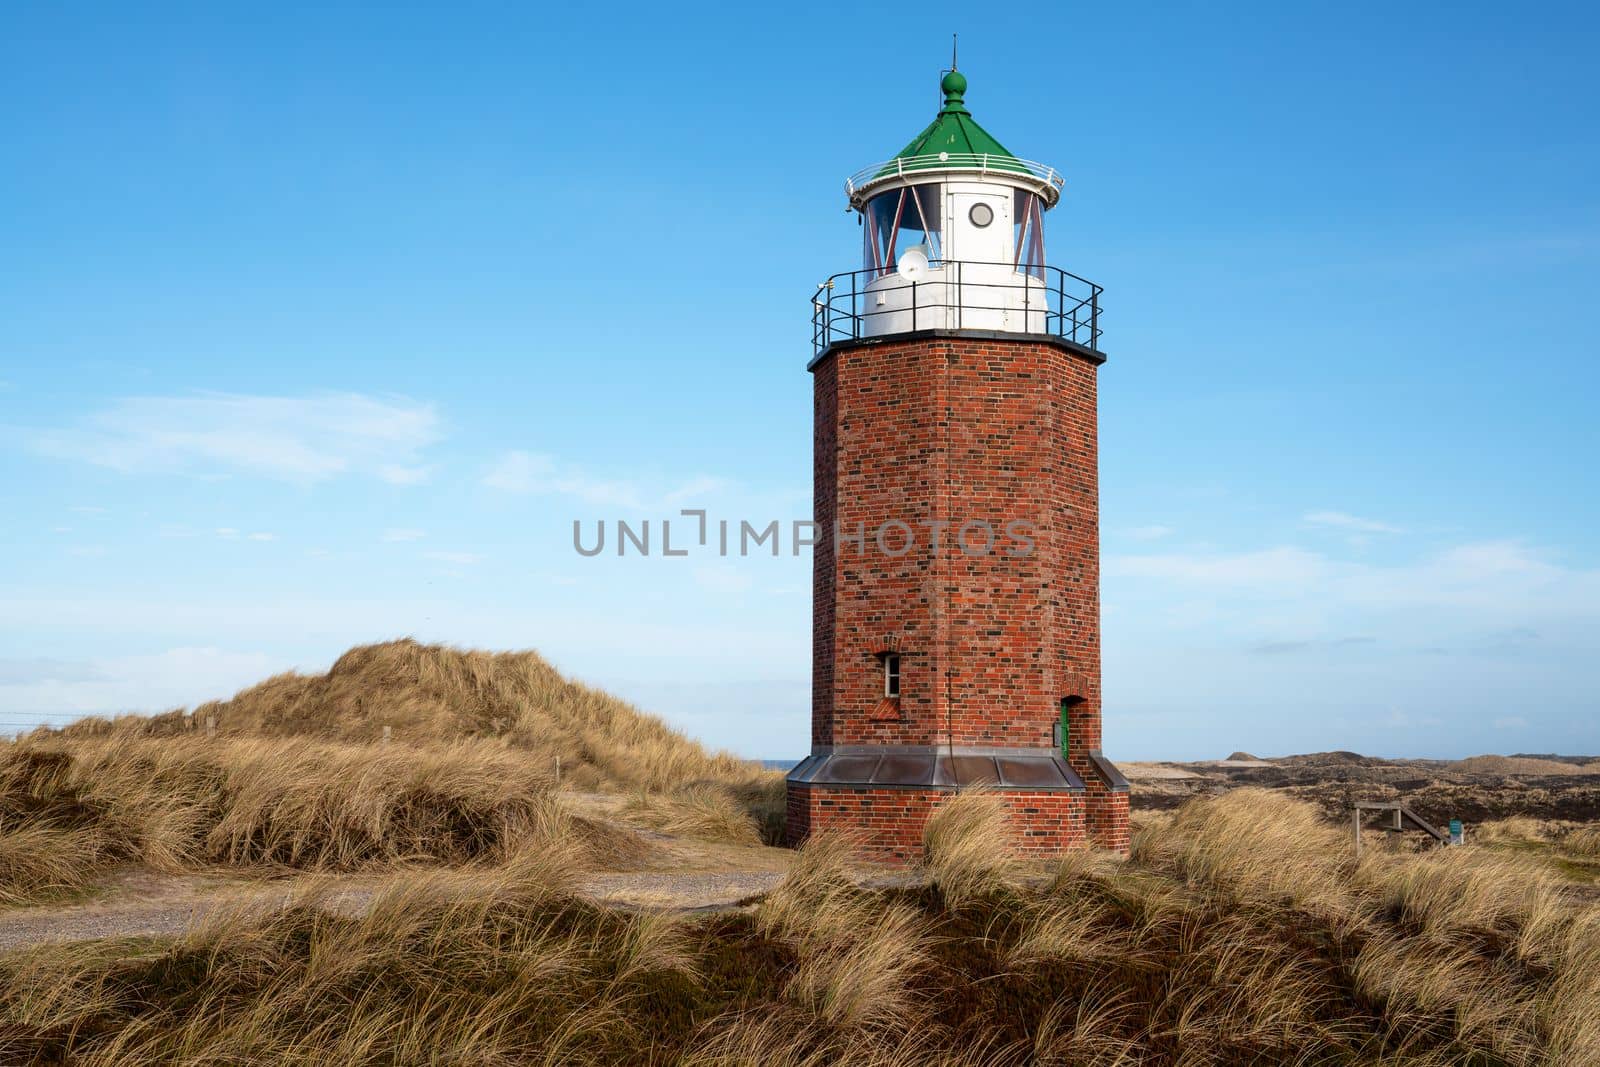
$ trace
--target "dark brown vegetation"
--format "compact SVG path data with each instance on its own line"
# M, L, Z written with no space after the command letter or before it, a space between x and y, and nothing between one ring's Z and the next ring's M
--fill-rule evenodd
M1600 820L1600 758L1572 756L1479 756L1464 760L1384 759L1347 752L1327 752L1240 763L1182 763L1165 765L1187 771L1192 777L1138 782L1132 802L1138 810L1172 809L1195 795L1208 795L1238 787L1271 788L1316 804L1331 818L1347 814L1354 800L1404 800L1424 817L1442 824L1455 817L1474 824L1518 816L1584 822ZM1230 762L1248 754L1235 753Z

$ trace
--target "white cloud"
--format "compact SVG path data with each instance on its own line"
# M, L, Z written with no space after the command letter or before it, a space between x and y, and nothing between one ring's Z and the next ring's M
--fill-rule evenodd
M594 479L573 468L560 465L549 455L516 450L504 454L482 480L486 486L503 491L521 494L557 494L577 497L590 503L635 508L643 507L641 493L635 485L626 481L610 481Z
M314 483L345 474L369 475L401 485L425 479L428 468L416 464L420 451L441 438L440 422L432 406L403 398L378 398L357 394L323 393L295 397L203 393L185 396L124 398L68 427L35 435L31 445L42 454L87 462L127 473L177 473L212 477L243 473L297 483Z
M230 527L220 527L215 530L216 537L225 540L237 540L244 539L259 542L269 542L277 540L277 534L269 532L251 532L246 534L238 528ZM186 536L181 534L172 534L169 536Z
M0 709L7 721L28 719L41 713L55 723L77 715L116 713L126 711L159 711L227 696L274 673L282 667L263 654L234 652L212 647L181 647L154 654L102 658L85 661L0 661Z
M730 489L735 484L726 478L701 473L670 487L660 478L646 484L634 480L597 477L572 464L561 462L549 454L515 450L502 454L481 480L485 486L508 493L558 495L576 498L589 503L638 511L653 508L669 509L701 503L704 497Z
M1339 529L1362 534L1384 533L1389 534L1403 533L1404 529L1385 522L1360 517L1337 511L1317 511L1308 513L1302 516L1302 522L1309 526Z
M104 676L93 664L81 661L70 661L45 658L22 659L12 658L0 658L0 686L31 684L46 682L78 682L101 680Z
M1205 611L1188 621L1192 626L1247 623L1260 633L1275 635L1293 629L1300 637L1324 639L1353 632L1411 644L1450 631L1504 644L1508 634L1543 633L1543 622L1575 622L1600 629L1600 571L1559 567L1517 540L1462 544L1406 563L1383 565L1347 560L1290 546L1240 553L1126 554L1105 557L1104 572L1114 587L1107 601L1115 602L1145 589L1158 597L1158 606L1189 595L1204 596Z
M472 565L481 562L484 558L481 554L469 552L436 550L422 553L423 558L431 560L459 565Z
M426 537L425 532L419 529L403 528L389 528L384 531L381 537L381 541L393 543L415 541Z
M711 591L725 593L741 593L750 589L753 584L752 576L735 569L730 565L706 565L698 567L693 571L693 579L696 585Z
M1154 524L1133 528L1127 531L1129 537L1138 540L1157 540L1168 536L1175 532L1173 528L1165 525Z
M681 486L665 494L664 502L670 505L675 505L688 502L694 502L697 498L720 491L728 487L730 483L726 479L708 475L698 475L688 481Z
M425 466L409 466L386 464L378 468L377 473L378 477L389 484L399 486L410 486L423 484L429 481L435 468L431 465Z
M1430 715L1415 715L1399 709L1393 709L1381 723L1386 726L1397 729L1433 728L1443 726L1443 720L1436 716Z
M1277 588L1300 586L1326 576L1331 568L1330 562L1321 555L1294 547L1280 547L1265 550L1234 554L1197 554L1115 555L1106 557L1103 567L1107 576L1153 578L1184 582L1238 587Z

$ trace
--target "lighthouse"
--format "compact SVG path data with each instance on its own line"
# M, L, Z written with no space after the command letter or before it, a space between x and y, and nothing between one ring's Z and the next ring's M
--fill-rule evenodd
M1054 168L1013 155L971 117L965 75L952 69L941 78L942 105L931 123L894 158L867 167L846 180L846 196L861 231L861 265L828 278L813 295L814 519L812 739L810 755L787 776L787 837L795 844L824 829L849 831L865 858L906 861L920 856L923 825L938 807L960 792L981 789L1001 798L1010 815L1012 851L1046 855L1091 845L1127 850L1129 783L1101 751L1097 416L1101 289L1047 259L1046 220L1061 198L1065 180Z

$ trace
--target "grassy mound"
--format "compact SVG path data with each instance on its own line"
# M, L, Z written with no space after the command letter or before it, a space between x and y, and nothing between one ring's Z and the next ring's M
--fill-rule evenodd
M220 702L162 716L84 720L65 729L68 738L122 732L162 735L202 730L209 719L223 737L305 737L355 743L380 742L387 726L391 740L412 744L437 744L488 738L543 758L552 774L559 756L563 782L578 789L668 789L703 780L721 781L755 775L757 767L727 753L711 752L660 720L609 694L566 679L536 653L464 650L405 639L353 648L322 675L281 674Z
M536 654L464 651L403 640L352 649L323 675L281 674L224 701L162 715L83 720L60 730L40 729L19 742L0 745L0 906L45 899L83 887L112 864L136 863L160 870L270 865L318 871L400 863L446 865L502 863L533 840L573 834L601 858L630 848L620 832L562 815L552 799L558 765L562 788L621 792L631 796L623 810L634 822L690 835L757 845L781 832L783 778L753 763L711 751L619 699L567 680Z
M1554 760L1532 757L1518 757L1495 755L1481 755L1456 761L1452 767L1461 773L1496 775L1569 775L1600 774L1600 766L1589 764L1577 764Z
M1420 856L1372 850L1357 864L1337 829L1321 823L1309 807L1275 795L1242 791L1191 805L1142 831L1137 857L1126 864L1082 854L1049 871L1006 863L991 848L998 809L980 796L954 801L930 825L926 884L873 890L853 881L844 842L823 837L809 843L785 881L751 911L689 918L606 911L572 900L562 860L537 852L497 872L437 873L378 899L363 917L345 916L309 897L285 912L225 917L182 939L42 947L0 959L0 1061L96 1065L393 1063L721 1065L889 1065L1372 1064L1575 1064L1600 1062L1600 913L1528 867L1471 848Z
M556 808L544 769L498 746L469 742L437 747L344 745L306 740L115 737L76 740L30 740L0 750L0 904L13 904L79 888L110 864L130 862L166 871L211 866L273 866L309 870L345 870L376 865L496 863L538 842L579 835L579 828Z

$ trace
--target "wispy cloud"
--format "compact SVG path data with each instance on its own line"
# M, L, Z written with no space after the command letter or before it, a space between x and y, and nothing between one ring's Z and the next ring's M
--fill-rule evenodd
M41 713L57 723L80 714L160 710L226 696L283 668L281 664L260 653L239 652L210 647L181 647L154 654L99 658L89 660L23 659L0 660L0 711L9 721L24 721Z
M484 485L501 491L520 494L556 494L576 497L594 504L605 504L637 509L643 506L643 496L639 488L630 481L596 479L573 467L561 464L547 454L516 450L505 453L483 478Z
M482 562L484 558L481 554L462 551L435 550L422 553L423 558L435 561L459 565L472 565Z
M1128 529L1127 535L1136 540L1146 541L1162 539L1175 532L1174 528L1164 525L1154 524Z
M694 568L693 579L696 585L710 591L722 593L742 593L749 590L754 582L751 576L726 563L718 565L706 565Z
M1422 636L1467 628L1481 641L1510 634L1542 633L1542 622L1560 620L1600 628L1600 570L1559 566L1522 542L1501 540L1463 544L1404 563L1377 565L1287 546L1240 553L1121 554L1106 557L1103 572L1119 588L1112 596L1130 595L1142 580L1165 601L1177 593L1202 597L1219 612L1224 604L1236 621L1248 614L1258 618L1269 633L1284 631L1284 619L1294 619L1301 632L1325 633L1335 625L1391 640L1417 641ZM1379 620L1391 629L1378 630Z
M78 682L103 680L104 674L91 663L44 658L23 659L13 658L0 658L0 685L19 685L46 682Z
M1256 642L1248 648L1253 655L1276 656L1311 651L1317 649L1344 648L1377 644L1377 638L1366 636L1352 636L1332 639L1272 640Z
M545 453L514 450L501 455L482 478L483 485L493 489L515 494L568 496L590 503L638 511L653 508L669 509L703 502L706 496L727 490L734 484L725 478L702 473L675 484L661 479L646 483L633 479L599 477L574 464L565 462Z
M1337 511L1315 511L1302 515L1302 522L1307 526L1337 529L1355 533L1368 534L1397 534L1405 532L1402 528L1386 522L1360 517Z
M342 475L366 475L403 485L425 480L429 468L418 463L421 451L441 438L441 424L433 406L403 398L380 398L358 394L322 393L303 396L262 396L203 393L183 396L125 398L66 427L36 434L30 444L40 454L81 461L129 473L175 473L211 477L247 474L298 483L315 483Z
M268 542L277 540L277 535L270 532L251 532L246 534L236 527L220 527L215 530L216 537L225 540L238 540L242 539L259 542Z
M407 466L395 464L384 464L377 469L377 476L386 483L398 486L410 486L424 484L430 480L435 469L434 465L418 466Z
M419 540L426 536L425 531L409 528L390 528L383 531L381 538L382 541L391 543L408 542Z
M1231 554L1178 553L1146 555L1116 555L1105 558L1104 568L1107 576L1150 578L1227 586L1278 588L1301 585L1324 577L1331 568L1330 562L1322 555L1294 547L1279 547L1259 551Z
M708 475L697 475L679 487L665 494L663 499L666 504L673 505L691 503L704 496L726 489L730 484L726 479Z

